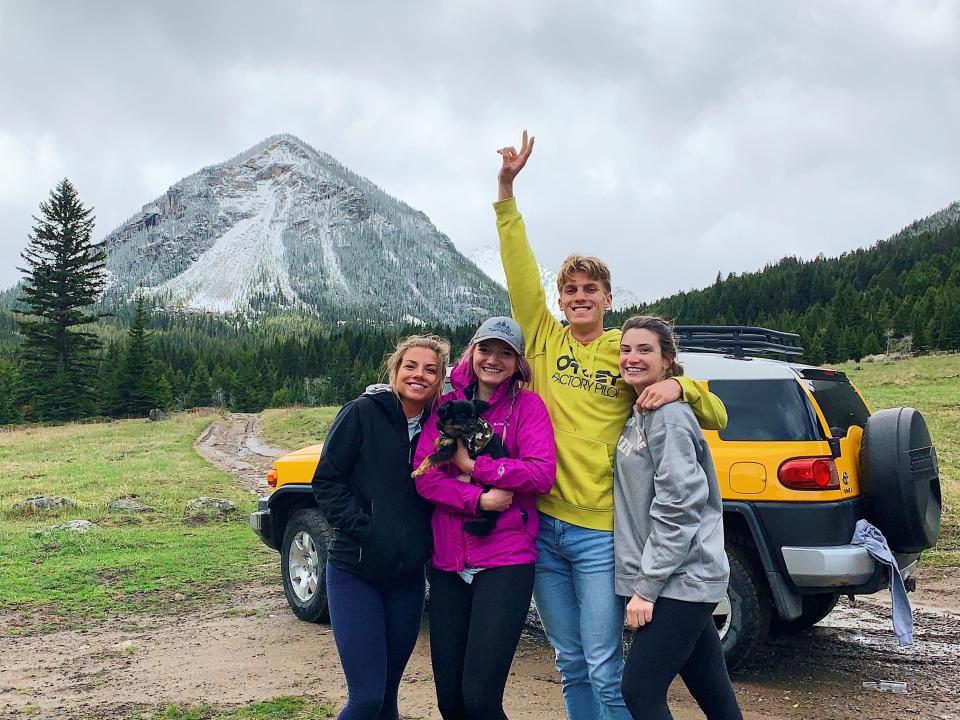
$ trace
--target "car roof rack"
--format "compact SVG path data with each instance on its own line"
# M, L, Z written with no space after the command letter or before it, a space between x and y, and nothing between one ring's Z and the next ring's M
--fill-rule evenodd
M803 354L804 348L799 345L800 336L797 334L772 330L760 327L735 325L675 325L674 330L680 350L719 353L731 355L737 358L744 358L748 355L780 355L786 357L796 357Z

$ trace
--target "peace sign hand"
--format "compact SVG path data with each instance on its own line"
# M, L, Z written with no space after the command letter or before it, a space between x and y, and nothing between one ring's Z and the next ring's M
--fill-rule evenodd
M533 150L535 138L529 136L525 129L522 136L522 143L519 152L513 146L501 148L498 152L502 158L502 165L498 177L500 188L500 199L512 197L512 187L513 181L525 165Z

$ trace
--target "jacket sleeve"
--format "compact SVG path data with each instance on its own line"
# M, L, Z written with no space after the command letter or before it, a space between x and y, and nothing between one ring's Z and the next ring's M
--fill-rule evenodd
M655 496L650 508L652 528L642 551L638 576L633 585L635 594L655 603L666 582L687 558L693 540L699 529L703 510L709 497L708 478L697 460L696 441L690 428L658 418L652 418L651 427L646 439L655 469L654 480Z
M317 467L312 480L313 493L321 512L331 526L348 535L363 541L369 533L371 519L361 506L349 485L350 475L362 444L362 436L356 403L348 403L339 413L330 429Z
M456 476L450 474L450 463L445 465L432 467L415 479L416 490L419 494L439 508L452 513L474 516L478 514L478 505L483 489L475 484L460 481ZM423 427L415 455L414 468L419 467L423 460L434 451L435 443L439 433L434 415L432 414Z
M674 377L679 383L682 390L682 401L689 404L702 428L708 430L723 430L727 424L727 414L724 404L716 395L709 391L704 383L685 376Z
M515 431L519 447L519 458L493 458L487 455L477 457L473 472L473 479L483 484L521 493L542 494L549 492L555 482L556 472L556 451L552 424L546 408L541 398L535 394L524 392L523 411L518 414Z
M500 242L501 261L505 272L513 316L521 327L525 337L529 355L544 345L549 334L560 329L560 324L547 309L545 292L540 279L539 266L527 239L524 221L517 208L515 197L494 203Z

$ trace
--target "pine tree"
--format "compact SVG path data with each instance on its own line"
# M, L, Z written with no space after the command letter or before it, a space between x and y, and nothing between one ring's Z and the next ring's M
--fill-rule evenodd
M21 419L21 413L16 401L19 380L17 368L11 363L0 357L0 425L18 423Z
M863 357L880 354L884 350L876 334L871 332L866 335L862 344L859 357Z
M168 381L163 377L157 362L151 353L150 337L146 327L149 314L146 308L144 295L141 291L137 296L133 320L128 330L129 340L121 362L118 380L118 394L120 415L144 417L153 408L167 409L172 401L171 387Z
M18 327L22 337L22 395L29 419L48 420L68 420L94 413L95 405L92 384L95 366L94 352L101 346L98 338L90 332L74 329L94 322L104 314L83 311L97 300L104 283L105 250L102 243L92 243L91 238L94 222L92 210L84 207L71 183L64 178L51 193L49 200L40 204L40 213L22 257L26 262L27 268L18 268L26 276L19 301L26 306L26 310L18 311Z
M240 358L236 373L236 379L233 386L232 401L232 409L241 412L256 412L262 409L264 404L261 395L261 377L254 364L253 360L249 354L243 353Z
M186 408L195 407L204 407L213 404L213 391L211 387L211 381L209 372L205 363L199 361L195 367L191 377L184 404Z

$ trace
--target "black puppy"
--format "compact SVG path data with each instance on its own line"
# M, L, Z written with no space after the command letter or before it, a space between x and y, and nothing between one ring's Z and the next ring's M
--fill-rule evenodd
M489 423L479 416L490 406L486 401L475 400L454 400L439 407L437 425L440 433L435 445L435 451L425 458L419 467L412 473L412 477L418 477L431 467L450 461L456 452L458 440L462 440L471 458L484 454L496 458L509 457L500 437L496 435ZM466 522L463 529L477 536L487 536L493 529L500 514L498 511L484 510L479 518ZM485 491L491 488L487 485Z

